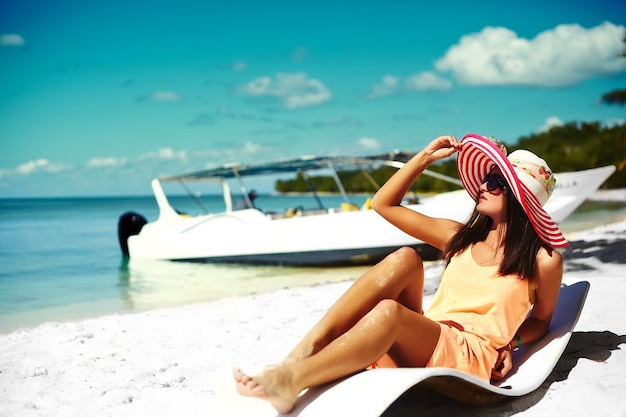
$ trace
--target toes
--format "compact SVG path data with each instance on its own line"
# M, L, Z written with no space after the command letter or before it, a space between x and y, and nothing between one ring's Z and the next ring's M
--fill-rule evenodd
M242 372L240 368L234 368L232 373L235 380L236 386L237 391L241 394L246 396L258 395L253 392L258 388L258 384L250 377Z

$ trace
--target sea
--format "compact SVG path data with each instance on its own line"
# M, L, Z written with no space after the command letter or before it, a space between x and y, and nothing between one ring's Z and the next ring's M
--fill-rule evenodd
M363 266L325 268L307 267L263 266L130 260L122 255L117 236L118 219L122 214L131 211L141 214L149 221L157 220L158 209L153 196L139 197L13 198L0 200L0 334L26 327L33 327L45 322L75 320L106 315L173 307L195 303L209 302L296 286L310 286L355 279L369 267ZM604 201L587 201L560 226L566 234L623 219L626 215L626 202ZM268 195L259 195L255 204L265 210L276 211L297 207L312 207L311 198L299 195ZM224 207L220 196L207 196L200 202L186 196L169 198L174 208L191 215L206 211L217 212ZM324 207L339 207L342 202L340 196L320 196ZM366 200L364 195L351 202L360 205Z

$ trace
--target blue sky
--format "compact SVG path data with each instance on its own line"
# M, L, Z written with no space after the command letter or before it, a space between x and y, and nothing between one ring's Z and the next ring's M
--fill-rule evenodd
M230 162L268 161L304 155L365 154L394 150L417 151L437 135L475 133L496 136L508 144L554 124L576 121L598 121L609 124L626 122L626 108L599 104L598 97L609 90L626 87L626 59L617 57L625 48L626 4L622 1L526 1L519 3L480 1L413 2L405 1L228 1L96 0L92 1L4 0L0 6L0 196L147 195L152 177L188 172Z

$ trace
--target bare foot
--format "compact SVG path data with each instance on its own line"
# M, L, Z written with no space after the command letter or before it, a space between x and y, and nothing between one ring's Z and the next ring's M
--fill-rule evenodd
M240 395L262 399L269 402L280 414L287 414L293 409L299 393L292 390L290 373L281 365L264 370L259 376L251 377L243 373L240 368L234 368L233 374L236 384L236 388Z

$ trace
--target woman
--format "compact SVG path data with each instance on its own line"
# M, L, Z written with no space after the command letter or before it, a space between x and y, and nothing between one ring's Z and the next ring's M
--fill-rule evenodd
M432 304L425 314L422 308L424 273L422 261L413 249L404 247L391 254L357 280L310 331L282 363L266 369L259 375L252 377L235 368L234 376L238 393L267 400L281 413L292 411L300 391L326 383L369 367L412 367L439 366L452 367L486 380L503 378L512 366L511 350L540 338L547 330L556 302L562 276L562 256L552 248L567 247L567 242L552 219L542 208L552 191L555 180L545 161L527 151L515 151L507 160L504 147L484 137L470 134L460 142L453 136L443 136L436 139L408 162L377 192L371 207L391 223L412 236L440 249L447 264ZM403 197L417 177L432 163L456 154L459 175L467 191L477 203L474 212L466 225L447 219L433 218L413 211L401 205Z

